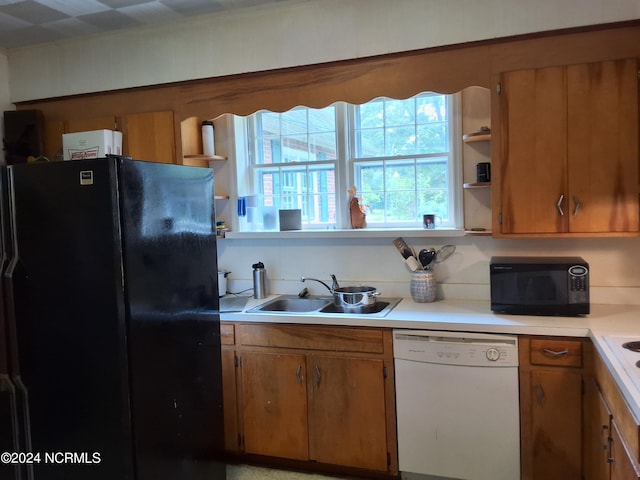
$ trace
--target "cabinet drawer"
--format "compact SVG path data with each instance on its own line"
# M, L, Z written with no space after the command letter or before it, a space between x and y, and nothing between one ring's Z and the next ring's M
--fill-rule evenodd
M237 325L238 343L242 345L333 351L339 351L365 353L384 353L384 338L382 330L365 328L331 327L296 325L270 325L253 324L249 325Z
M221 323L220 327L221 345L235 345L235 330L233 324L227 324Z
M578 340L567 340L561 339L557 340L541 339L531 339L530 344L530 363L536 365L562 366L565 367L582 367L583 360L582 349L582 342Z

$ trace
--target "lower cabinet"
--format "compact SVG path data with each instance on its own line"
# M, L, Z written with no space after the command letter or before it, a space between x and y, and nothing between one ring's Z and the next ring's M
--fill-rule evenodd
M236 414L226 415L226 423L238 422L229 429L237 432L237 445L227 445L227 450L244 455L255 455L308 463L312 470L314 465L337 466L392 475L397 474L397 447L395 423L395 404L391 329L273 324L235 323L234 363L235 367Z
M594 377L586 381L585 389L585 480L629 480L640 479L640 427L632 415L620 393L599 357L595 357Z
M522 336L519 341L520 387L521 432L521 462L522 480L583 480L582 456L582 426L583 380L592 355L589 340L570 338L533 337Z

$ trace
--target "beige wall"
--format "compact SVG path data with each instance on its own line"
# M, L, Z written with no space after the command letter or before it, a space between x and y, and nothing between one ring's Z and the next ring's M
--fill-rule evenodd
M50 44L9 50L8 55L11 74L10 93L13 102L240 73L355 58L558 29L636 19L640 17L640 3L626 0L448 0L289 0L265 6L203 16L174 24L157 27L144 27Z

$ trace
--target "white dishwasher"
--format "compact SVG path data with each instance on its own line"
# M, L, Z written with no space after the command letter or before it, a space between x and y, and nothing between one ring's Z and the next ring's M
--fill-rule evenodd
M418 480L436 478L474 480L520 480L519 397L517 336L458 332L441 332L421 330L393 330L397 415L399 467L404 480Z

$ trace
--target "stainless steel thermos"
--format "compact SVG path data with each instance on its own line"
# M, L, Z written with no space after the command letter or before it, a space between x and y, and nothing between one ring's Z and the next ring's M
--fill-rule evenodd
M259 262L252 265L253 271L253 283L254 299L262 299L267 297L268 295L266 283L266 271L263 262Z

